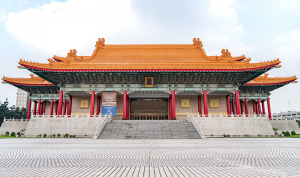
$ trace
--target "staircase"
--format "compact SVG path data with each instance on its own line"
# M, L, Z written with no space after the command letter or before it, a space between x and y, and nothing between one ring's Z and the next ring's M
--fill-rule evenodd
M98 139L201 139L197 132L193 125L189 122L185 120L114 120L109 123L108 122L99 136Z

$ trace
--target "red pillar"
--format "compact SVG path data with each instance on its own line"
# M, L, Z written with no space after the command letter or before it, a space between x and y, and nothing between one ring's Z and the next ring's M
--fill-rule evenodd
M174 117L175 118L176 117L175 112L175 91L173 90L171 91L172 103L172 119L171 119L172 121Z
M47 101L44 101L43 106L43 115L45 115L46 102Z
M127 120L130 120L129 113L130 113L129 110L129 95L127 95Z
M34 102L34 106L33 115L36 115L37 102L35 100Z
M270 99L267 99L267 103L268 109L269 120L272 120L271 108L270 103Z
M92 117L94 114L94 110L95 96L95 91L91 91L91 101L90 114Z
M201 95L198 95L198 111L199 115L202 115L201 100Z
M41 106L40 113L38 114L43 115L43 106L44 106L43 102L41 102Z
M204 106L204 112L205 116L208 116L208 107L207 96L207 92L205 89L203 92Z
M247 118L248 116L248 106L247 99L245 99L245 112Z
M29 99L27 110L27 121L29 121L31 113L31 99Z
M172 98L170 95L169 100L169 120L172 120L172 117L171 119L172 115Z
M262 114L265 115L265 108L264 104L265 100L263 100L261 101L262 107Z
M229 97L227 94L226 98L227 106L227 112L229 118L231 113L230 102Z
M63 91L60 91L59 98L58 112L57 115L62 115L62 111L63 101Z
M58 101L55 101L55 115L57 115L58 111Z
M72 103L72 96L69 96L69 101L68 106L67 115L71 115Z
M97 97L97 110L96 115L99 115L100 113L100 103L101 97L99 94Z
M128 120L127 117L127 92L125 89L123 92L123 118L127 118L125 119Z
M68 100L64 99L63 111L63 115L66 115L66 109L67 101Z
M261 114L261 107L260 100L259 98L257 103L258 105L258 113Z
M257 114L256 108L256 104L254 99L253 101L253 114Z
M233 98L232 101L232 114L235 115L235 103Z
M50 115L53 115L53 108L54 100L52 98L51 102L50 113Z
M43 102L40 103L40 108L39 115L42 115L43 106Z
M41 100L39 98L38 105L38 115L42 114L41 113Z
M239 96L239 92L237 89L235 92L236 106L236 111L238 116L240 116L240 110L241 112L240 107L240 103Z
M240 100L240 104L241 114L245 113L244 112L243 107L243 102L244 101Z

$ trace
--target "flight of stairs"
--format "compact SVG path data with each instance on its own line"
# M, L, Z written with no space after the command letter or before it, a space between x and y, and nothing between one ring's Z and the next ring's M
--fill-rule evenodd
M201 139L194 127L191 123L185 120L112 120L109 124L108 122L99 136L98 139Z

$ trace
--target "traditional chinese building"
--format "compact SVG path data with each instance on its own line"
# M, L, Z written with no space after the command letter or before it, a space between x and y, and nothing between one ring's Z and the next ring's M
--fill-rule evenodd
M269 70L281 67L279 59L257 63L250 63L251 59L244 56L233 57L228 50L222 49L219 56L207 56L199 39L193 38L193 44L163 45L106 45L103 37L96 42L95 49L91 56L78 56L76 49L70 50L66 57L59 57L55 55L52 59L48 59L48 63L42 63L20 60L18 68L30 71L30 78L16 78L2 77L3 83L7 83L29 92L28 120L32 109L32 114L47 115L97 115L102 114L102 103L101 96L104 91L116 92L116 119L139 120L163 120L176 118L180 120L186 118L186 113L205 115L211 114L234 115L267 114L272 119L270 97L270 92L289 83L296 82L297 77L270 77L266 74ZM265 108L267 104L268 113Z

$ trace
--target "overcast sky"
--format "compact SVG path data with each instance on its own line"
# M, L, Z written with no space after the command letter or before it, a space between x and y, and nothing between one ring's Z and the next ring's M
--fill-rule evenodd
M146 0L70 0L66 1L32 0L0 0L0 76L21 77L29 77L30 71L17 69L19 59L23 59L48 63L47 59L53 57L53 55L66 56L70 49L77 49L77 55L92 55L95 43L99 37L104 37L107 44L191 44L194 37L200 38L208 55L220 55L221 49L228 49L234 57L244 54L252 59L251 62L259 62L279 58L282 62L281 69L273 69L269 72L269 76L290 76L295 75L300 77L300 22L300 1L294 0L266 0L262 1L254 0L214 0L210 1L206 0ZM296 84L290 84L272 92L271 99L272 113L291 110L300 110L300 83ZM16 88L7 84L0 84L0 101L4 102L7 97L11 105L15 104ZM290 99L290 108L288 103Z

